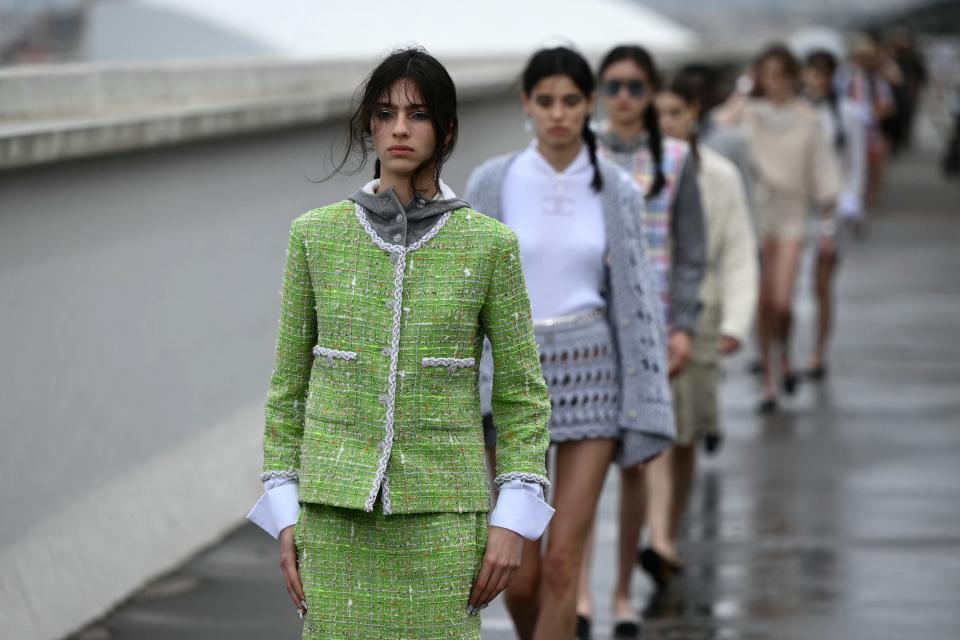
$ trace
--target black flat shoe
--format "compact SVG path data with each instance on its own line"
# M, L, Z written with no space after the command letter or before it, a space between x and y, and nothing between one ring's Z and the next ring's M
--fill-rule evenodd
M813 367L809 369L805 372L805 378L817 382L822 381L827 375L827 367L820 365L822 366Z
M791 373L783 377L782 385L784 392L788 395L793 395L796 391L798 386L799 380L797 374Z
M776 398L764 398L759 404L756 411L761 415L771 415L777 412L778 408L778 404Z
M680 567L666 558L649 546L638 553L637 561L652 579L659 589L667 586L675 573L679 571Z
M639 622L630 620L615 621L613 632L613 639L618 640L639 639L641 635L641 627Z
M703 445L705 452L709 455L716 455L722 447L724 439L722 433L709 433L703 437Z
M575 636L577 640L592 640L591 629L591 618L577 614L576 632Z

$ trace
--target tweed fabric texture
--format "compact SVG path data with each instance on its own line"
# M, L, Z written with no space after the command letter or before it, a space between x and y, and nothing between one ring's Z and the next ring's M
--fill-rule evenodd
M494 414L501 427L496 475L525 474L547 485L543 456L548 443L549 400L540 369L516 237L505 225L464 207L443 215L432 229L413 245L386 243L368 224L363 209L348 200L305 213L293 222L282 295L282 309L275 367L267 397L263 474L285 472L297 474L301 501L370 511L379 496L385 513L469 512L489 510L476 366L485 334L489 338L498 367L503 369L492 389Z
M305 504L294 530L301 580L304 587L308 611L304 618L303 639L314 640L480 640L480 616L466 613L469 594L480 568L486 545L487 523L484 513L444 513L385 515L378 501L372 513L317 504Z
M645 257L639 224L644 205L643 195L630 177L612 162L599 157L598 163L605 185L600 193L607 242L605 292L608 303L608 321L615 344L621 372L618 417L621 439L617 462L627 467L641 463L670 446L675 436L675 429L671 395L667 378L666 351L666 325L652 270ZM515 155L509 154L491 159L475 170L468 181L466 198L477 208L498 219L502 217L502 189L504 178ZM645 359L651 366L645 368L641 365ZM498 432L501 425L494 414Z

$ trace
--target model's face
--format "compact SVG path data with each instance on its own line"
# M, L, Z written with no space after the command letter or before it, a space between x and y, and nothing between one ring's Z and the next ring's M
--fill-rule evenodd
M774 57L769 57L761 62L758 71L757 78L762 88L764 96L775 101L784 101L794 96L795 92L793 78L785 71L782 61Z
M831 78L821 70L812 66L808 66L804 69L803 76L803 81L804 89L807 95L815 99L821 98L827 95L830 89Z
M645 111L653 99L652 88L649 83L649 79L643 69L633 61L625 59L615 62L605 69L601 78L601 87L604 107L609 117L615 124L629 126L641 121Z
M584 126L594 104L593 96L585 96L568 75L553 75L541 79L528 94L522 96L524 111L531 120L540 143L551 148L567 148L580 143Z
M683 140L688 139L696 125L697 117L697 110L695 105L690 105L678 95L669 91L664 91L657 95L655 103L658 115L661 131L668 136Z
M381 175L408 179L422 165L431 159L436 147L436 138L432 117L422 99L416 85L405 80L399 80L393 84L388 92L381 96L372 113L370 127L376 154L381 163Z

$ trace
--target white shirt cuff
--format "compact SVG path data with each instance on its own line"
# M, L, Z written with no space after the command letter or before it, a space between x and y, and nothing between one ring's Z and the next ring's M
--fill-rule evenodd
M273 537L278 538L281 531L297 522L300 509L298 497L298 481L290 479L272 479L264 482L265 492L246 516L251 521L260 527Z
M489 524L510 530L529 540L536 541L542 536L554 513L554 509L543 499L543 487L539 484L514 480L501 485L496 507L491 514Z

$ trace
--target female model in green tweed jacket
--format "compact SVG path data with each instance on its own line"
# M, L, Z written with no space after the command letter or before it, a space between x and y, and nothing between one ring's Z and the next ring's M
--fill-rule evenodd
M284 508L271 504L250 514L267 529L281 529L282 563L288 590L305 618L304 638L479 639L479 610L506 586L519 564L523 536L538 538L553 511L542 501L549 401L540 368L516 237L506 226L469 208L440 182L439 173L455 142L457 130L455 87L443 67L425 52L414 49L393 53L371 74L351 123L347 154L372 142L377 154L376 179L349 199L307 213L293 221L286 267L276 362L267 399L263 478L271 492L296 490L302 507L293 533L282 520ZM508 515L494 513L488 530L489 500L477 372L484 335L491 341L497 369L492 402L499 430L496 485L510 485Z

